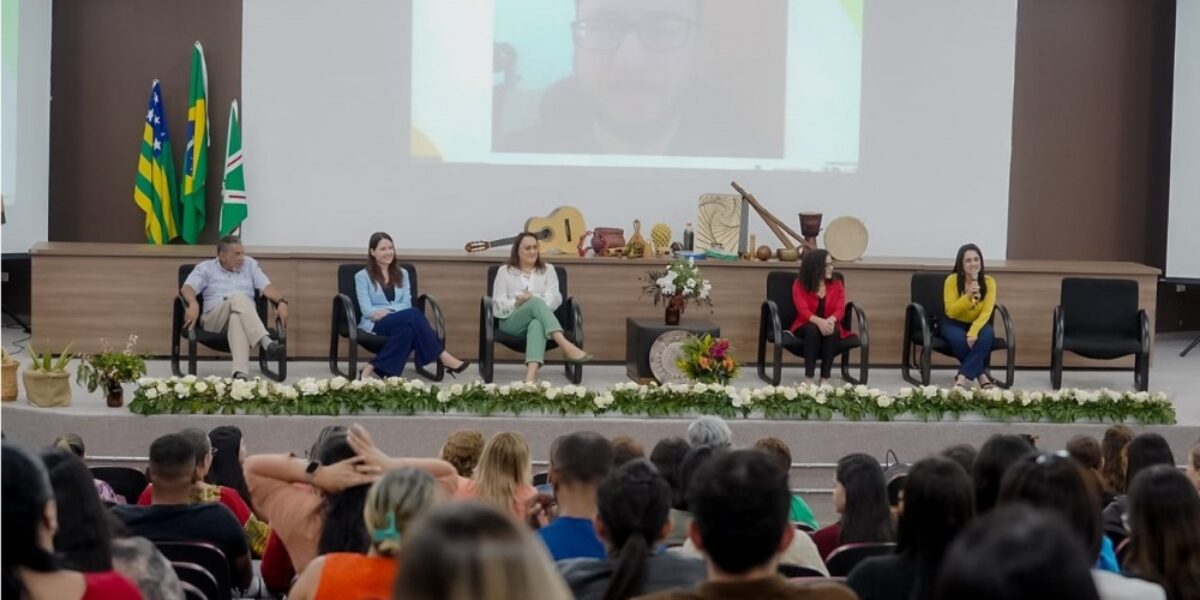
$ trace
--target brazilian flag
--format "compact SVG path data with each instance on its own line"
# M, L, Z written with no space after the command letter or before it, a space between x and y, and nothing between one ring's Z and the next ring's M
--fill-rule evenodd
M207 174L207 152L210 141L209 123L207 104L207 74L202 45L196 41L193 50L189 91L187 143L184 156L184 176L181 194L182 212L182 221L181 236L188 244L195 244L204 225L205 219L205 185Z
M157 79L153 81L146 115L135 183L134 196L135 203L145 214L145 231L147 243L159 245L165 244L178 236L177 223L178 206L176 202L177 190L173 160L164 113L160 83Z

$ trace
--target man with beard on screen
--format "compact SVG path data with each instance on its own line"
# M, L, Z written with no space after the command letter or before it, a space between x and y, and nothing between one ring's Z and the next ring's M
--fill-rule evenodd
M755 157L781 157L783 120L771 137L750 131L726 92L697 78L697 33L701 25L699 0L576 0L576 19L571 25L574 45L574 74L550 86L541 100L539 125L497 140L496 150L510 152Z

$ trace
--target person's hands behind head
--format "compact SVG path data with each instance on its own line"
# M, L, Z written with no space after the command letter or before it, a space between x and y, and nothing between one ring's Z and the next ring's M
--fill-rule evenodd
M324 465L317 469L313 479L314 485L324 491L334 493L353 487L374 483L382 471L381 467L371 464L363 455L346 459L330 465Z
M364 464L377 468L379 473L386 469L390 458L376 446L371 436L364 427L356 423L349 428L347 439L352 449L364 460Z

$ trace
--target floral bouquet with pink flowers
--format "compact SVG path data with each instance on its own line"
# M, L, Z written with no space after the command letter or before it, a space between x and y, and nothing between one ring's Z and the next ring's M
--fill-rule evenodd
M690 379L705 383L715 383L726 385L737 376L740 366L737 360L733 357L729 340L725 338L713 338L709 333L701 337L692 337L683 344L683 357L677 360L677 365Z

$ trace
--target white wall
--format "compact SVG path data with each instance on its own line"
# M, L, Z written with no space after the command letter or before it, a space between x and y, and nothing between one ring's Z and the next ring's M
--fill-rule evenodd
M47 239L48 221L49 113L52 0L21 0L19 6L19 26L15 131L4 128L5 148L13 148L15 155L4 154L5 167L2 171L7 179L10 175L14 181L4 183L7 222L0 231L0 244L4 253L25 253L33 244ZM6 195L11 188L13 197Z
M695 221L696 197L705 192L730 192L728 181L736 179L778 216L798 230L797 211L824 211L826 224L839 215L860 216L871 233L870 256L950 256L962 242L976 241L994 258L1006 253L1017 0L970 2L951 0L867 1L865 10L860 169L857 175L706 170L460 165L412 162L408 157L409 3L381 0L336 4L312 0L252 0L243 5L243 123L250 216L242 231L250 244L361 246L373 230L388 230L407 248L460 248L467 240L511 235L530 215L543 214L559 204L579 205L591 226L631 227L632 220L669 223L678 235L685 221ZM775 245L766 227L756 226L759 242Z
M1166 276L1200 280L1200 1L1184 0L1177 3L1176 28L1176 54L1174 85L1170 202L1168 229L1168 253L1166 267Z

